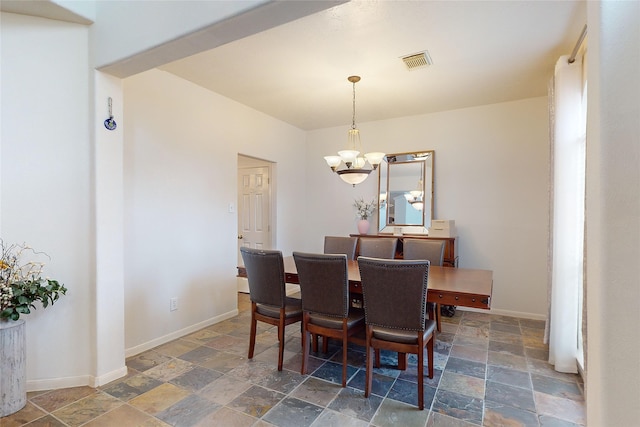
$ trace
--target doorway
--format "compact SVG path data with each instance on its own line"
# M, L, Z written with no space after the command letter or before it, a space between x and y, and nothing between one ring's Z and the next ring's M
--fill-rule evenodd
M273 163L264 160L238 154L238 171L237 176L238 188L237 200L238 230L238 264L242 263L239 247L247 247L263 249L271 249L274 245L272 234L273 227L272 202L273 193L272 182ZM237 284L238 292L249 293L247 279L237 277Z

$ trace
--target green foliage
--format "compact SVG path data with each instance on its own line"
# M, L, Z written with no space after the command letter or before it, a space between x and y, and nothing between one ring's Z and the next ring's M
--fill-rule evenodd
M27 245L7 244L0 238L0 319L7 319L18 320L21 314L29 314L32 309L36 309L35 302L40 302L44 308L54 304L60 296L66 294L67 288L56 280L42 277L44 263L32 261L26 262L21 261L25 254L34 257L48 256L41 252L37 252Z
M66 294L67 288L56 280L44 279L37 279L24 281L17 283L13 283L10 285L13 295L8 306L0 314L0 318L8 318L14 320L18 320L21 314L29 314L32 309L36 309L35 302L40 302L44 308L54 304L58 300L60 296Z

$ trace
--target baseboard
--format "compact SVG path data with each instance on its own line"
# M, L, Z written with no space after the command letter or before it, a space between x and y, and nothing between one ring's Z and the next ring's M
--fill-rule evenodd
M41 391L48 390L83 386L87 386L91 387L95 380L95 377L90 375L84 375L80 376L74 377L57 378L42 380L28 380L26 383L26 388L27 392Z
M127 358L139 354L156 347L184 336L204 328L228 319L237 316L239 312L238 309L236 309L214 317L182 329L178 330L166 335L136 346L131 348L125 349L125 357Z
M125 366L98 377L94 377L93 385L92 383L91 387L96 388L102 386L120 378L124 377L128 373L128 369L125 364Z
M44 380L27 380L26 387L27 392L31 392L58 389L85 386L96 388L125 376L128 371L126 365L113 371L99 377L97 377L90 375L84 375L76 377L57 378Z
M497 309L493 309L493 308L489 310L472 308L468 307L457 306L457 310L466 311L470 311L495 315L499 315L513 317L523 318L535 320L546 320L546 316L541 314L522 312L513 311L509 310Z

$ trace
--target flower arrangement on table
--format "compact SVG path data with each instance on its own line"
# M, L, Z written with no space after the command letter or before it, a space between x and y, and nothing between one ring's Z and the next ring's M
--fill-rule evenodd
M1 257L0 262L0 320L7 319L18 320L21 314L28 314L37 307L33 304L39 300L44 308L58 300L60 296L66 294L67 288L56 280L42 277L44 263L31 261L25 262L22 258L28 254L37 257L48 257L45 253L39 252L28 246L15 244L8 245L0 238Z
M357 209L356 213L356 217L362 220L367 220L372 215L376 208L377 204L375 198L370 202L365 202L363 198L359 198L361 199L356 199L353 206Z

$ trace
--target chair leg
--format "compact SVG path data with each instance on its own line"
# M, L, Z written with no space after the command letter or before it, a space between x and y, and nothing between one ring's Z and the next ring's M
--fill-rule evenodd
M326 336L322 336L322 343L323 350L322 350L324 354L328 353L328 348L329 338Z
M303 328L302 339L303 353L301 371L301 375L305 375L307 372L307 367L309 355L309 342L310 335L308 329L307 330L308 315L306 312L303 316ZM310 338L313 339L313 337Z
M417 375L418 397L418 406L420 410L424 410L424 378L423 380L424 368L423 364L424 358L424 346L421 338L420 340L417 354L418 359L417 364ZM431 368L431 363L428 367Z
M381 364L380 350L376 348L375 350L374 348L375 360L375 364L376 368L380 368Z
M428 371L428 376L431 380L432 379L434 375L434 349L435 333L433 333L430 340L428 341L427 346Z
M441 332L441 319L440 304L434 303L429 303L428 312L428 318L431 320L435 320L436 322L436 327L438 332Z
M279 325L278 326L279 349L278 366L278 371L282 371L283 367L283 360L284 346L285 342L284 335L285 330L284 317L285 317L284 308L281 308Z
M407 354L405 353L401 353L399 352L397 356L398 358L398 370L406 370L407 364Z
M374 353L379 350L372 351L371 344L371 338L370 334L369 327L367 327L366 338L366 368L365 391L365 397L369 397L370 391L372 387L372 381L373 361Z
M254 354L256 334L257 325L257 321L255 317L255 312L256 308L255 303L252 303L251 321L250 334L250 340L248 354L248 359L252 359Z

